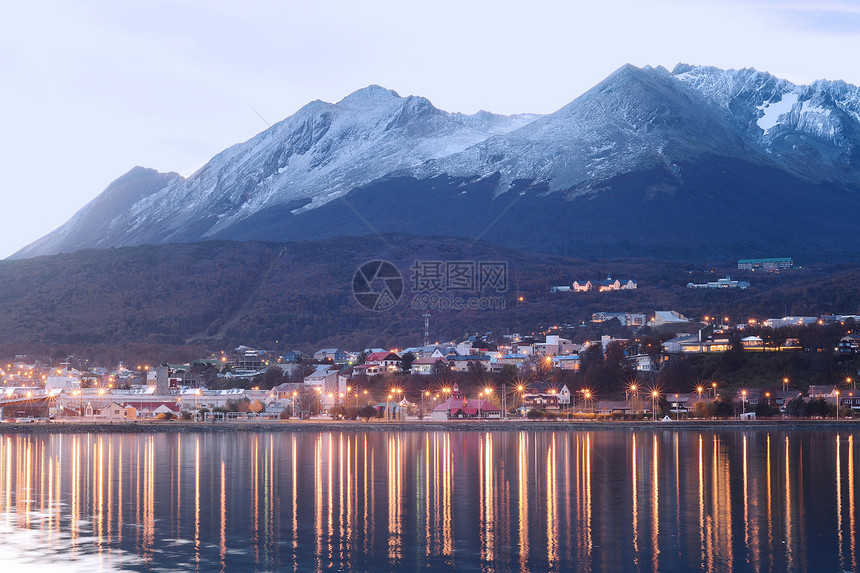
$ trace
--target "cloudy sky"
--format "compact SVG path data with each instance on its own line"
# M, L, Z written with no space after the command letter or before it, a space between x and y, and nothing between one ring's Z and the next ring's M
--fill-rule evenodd
M0 27L0 107L3 219L0 228L0 257L5 257L63 223L115 179L136 165L190 175L221 149L247 139L317 98L333 102L369 84L378 84L408 95L423 95L443 110L470 113L483 109L497 113L552 112L572 100L625 63L671 67L680 62L731 68L753 67L802 84L822 77L860 84L860 1L696 0L511 1L443 0L420 4L381 0L304 2L252 0L230 4L208 0L134 1L82 0L77 2L34 0L5 7Z

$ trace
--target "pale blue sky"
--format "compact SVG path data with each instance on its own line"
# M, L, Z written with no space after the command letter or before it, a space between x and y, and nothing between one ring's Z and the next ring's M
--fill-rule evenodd
M471 113L483 108L498 113L552 112L572 100L624 63L671 67L680 62L731 68L754 67L801 84L824 77L860 84L860 2L605 0L600 2L439 0L413 7L409 3L379 0L302 2L254 0L232 4L201 0L116 2L95 0L77 2L36 0L5 7L0 27L0 104L2 191L6 216L0 228L0 256L5 257L59 225L135 164L189 175L222 149L249 138L272 124L314 99L333 101L372 83L406 94L423 95L444 110Z

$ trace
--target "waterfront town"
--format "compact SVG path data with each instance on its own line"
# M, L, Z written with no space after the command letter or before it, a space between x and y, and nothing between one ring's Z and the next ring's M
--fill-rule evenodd
M855 331L856 315L788 316L730 324L729 317L705 316L695 321L674 310L658 310L649 314L600 312L591 315L592 329L611 324L628 328L633 337L618 338L605 334L594 340L575 341L575 325L554 326L539 334L471 335L458 341L401 348L321 348L311 354L298 351L278 352L241 346L186 363L95 366L74 356L49 364L20 357L1 365L0 416L5 422L56 421L121 422L147 419L200 421L322 419L449 420L527 418L669 420L718 417L751 420L763 417L850 417L860 412L860 394L856 389L860 351L860 334Z

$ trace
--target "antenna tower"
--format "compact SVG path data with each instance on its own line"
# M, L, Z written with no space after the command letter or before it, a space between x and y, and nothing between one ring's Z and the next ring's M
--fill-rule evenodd
M424 347L429 346L429 328L430 316L431 316L429 312L426 312L422 315L424 319L424 339L423 337Z

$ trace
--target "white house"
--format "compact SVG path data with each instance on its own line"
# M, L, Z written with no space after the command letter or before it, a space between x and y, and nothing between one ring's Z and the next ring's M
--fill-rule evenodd
M385 351L370 353L366 358L364 364L355 367L356 372L362 372L369 376L372 376L387 372L400 372L402 363L400 356L393 352Z
M656 311L653 318L648 324L653 327L660 326L664 324L677 324L690 322L685 316L678 312L673 310L666 310L662 311Z
M93 416L110 421L123 421L137 418L136 417L136 409L131 406L124 406L116 402L110 402L109 404L99 409L97 414Z
M339 390L338 369L332 369L330 365L317 365L316 370L304 379L304 384L310 386L319 387L321 392L334 392Z
M445 359L441 357L423 357L415 360L412 364L411 373L415 374L424 375L432 374L438 368L447 368L448 365Z
M487 355L468 355L466 356L456 356L448 358L448 363L452 370L459 372L468 372L471 363L482 367L486 371L490 371L490 357Z
M534 354L542 356L553 356L565 354L570 354L578 351L580 346L573 343L568 339L562 338L558 335L547 335L545 343L534 343Z

